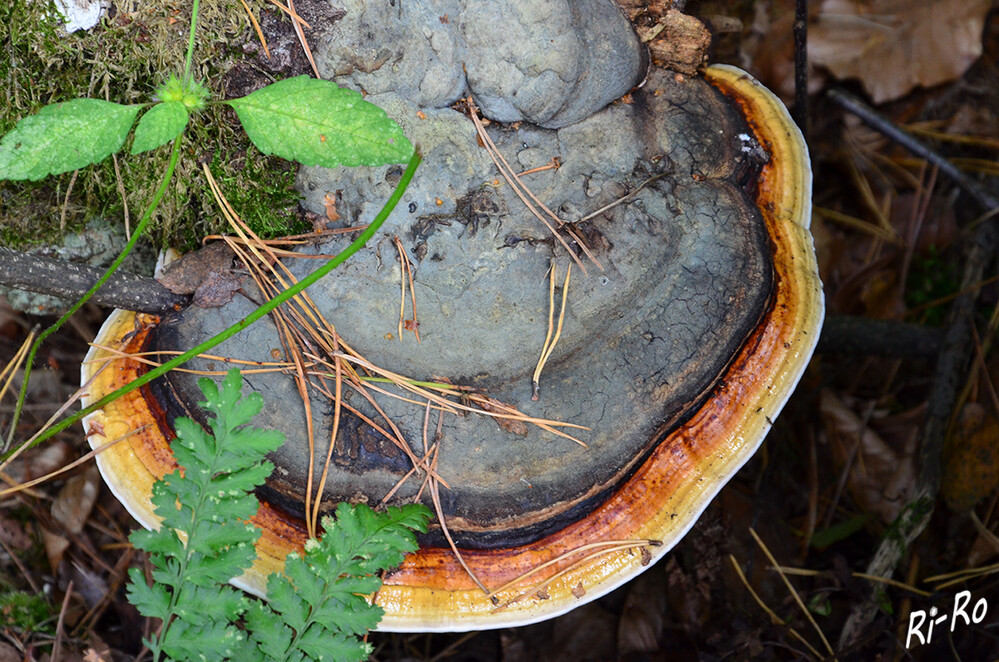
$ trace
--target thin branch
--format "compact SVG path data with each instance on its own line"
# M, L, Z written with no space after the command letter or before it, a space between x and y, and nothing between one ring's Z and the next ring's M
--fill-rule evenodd
M22 290L55 296L63 299L74 300L86 293L103 274L105 270L81 264L23 253L6 247L0 247L0 285ZM113 274L93 296L90 300L98 305L154 314L162 314L187 305L189 297L173 294L155 279L119 272Z
M910 152L939 167L940 171L977 202L983 211L990 211L999 206L999 199L986 190L978 183L963 173L947 159L870 107L853 95L841 90L831 89L828 93L829 98L842 108L855 115L871 127L897 143Z
M795 121L807 142L808 136L808 75L807 42L808 0L796 0L795 7L795 18L793 26L795 75L795 102L793 115Z

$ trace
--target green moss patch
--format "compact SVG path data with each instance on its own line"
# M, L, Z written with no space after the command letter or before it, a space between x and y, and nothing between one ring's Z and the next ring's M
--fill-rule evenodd
M33 113L46 104L79 97L101 98L121 103L147 103L159 85L182 70L190 15L189 2L137 3L118 1L94 30L63 33L52 2L39 0L1 4L0 14L0 135L10 130L21 117ZM185 137L182 161L170 190L150 226L149 237L153 245L192 248L203 235L225 230L225 222L212 200L199 164L207 161L238 212L262 235L273 236L298 231L292 165L279 159L262 156L250 146L232 111L220 105L212 105L193 118ZM86 220L99 215L124 226L126 204L133 226L159 183L167 161L169 147L135 157L126 155L128 146L114 159L81 170L74 180L71 172L36 182L0 182L0 243L19 248L59 240L64 233L78 230ZM222 77L243 55L236 45L252 27L239 0L202 3L192 70L218 100L222 97ZM258 13L264 0L250 0L250 7Z

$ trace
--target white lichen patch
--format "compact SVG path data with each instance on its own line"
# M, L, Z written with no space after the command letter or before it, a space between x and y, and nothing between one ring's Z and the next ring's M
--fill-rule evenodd
M106 10L105 0L54 0L57 11L65 22L63 27L69 34L78 30L89 30L97 25Z

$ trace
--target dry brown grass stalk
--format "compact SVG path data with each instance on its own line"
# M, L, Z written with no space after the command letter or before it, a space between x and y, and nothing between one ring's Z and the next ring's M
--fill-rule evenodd
M729 559L732 566L743 585L753 598L758 605L767 613L774 625L787 626L789 634L805 646L816 659L822 659L824 656L816 649L793 627L788 624L782 619L769 607L752 587L734 556L730 554Z
M270 53L266 39L258 22L252 11L246 1L247 0L240 0L247 14L265 54L266 58L270 60Z
M571 264L569 264L563 286L561 304L557 327L553 332L554 296L554 292L556 277L556 264L552 261L550 273L548 331L532 379L532 400L538 401L540 391L540 375L545 365L560 337L563 325L567 296L571 273Z
M532 595L545 595L549 587L564 576L595 558L612 553L662 545L661 541L655 540L608 540L595 542L580 546L544 563L540 564L499 588L489 592L489 596L495 603L494 613L502 610ZM585 550L586 554L542 581L535 584L507 600L500 602L497 595L508 590L537 573Z
M752 527L750 527L749 532L768 560L773 568L777 571L791 595L802 612L815 630L826 649L829 655L835 659L835 653L820 627L819 627L811 613L798 593L782 571L780 566L768 548Z
M460 563L482 590L486 590L465 563L447 528L439 495L440 486L447 484L437 473L444 412L458 415L466 412L533 425L584 446L583 442L557 428L587 429L581 425L531 417L475 389L445 383L419 382L377 366L347 344L322 314L305 291L271 313L283 344L287 360L267 367L293 374L307 417L310 461L305 500L308 535L317 536L317 521L339 427L341 407L345 407L405 453L413 466L382 501L387 501L405 481L419 473L424 474L417 498L427 489L437 512L444 535ZM241 219L225 198L206 166L205 174L223 212L237 236L223 237L265 297L272 297L295 284L297 279L281 260L289 253L261 240ZM374 394L395 398L424 407L423 454L418 458L400 430L374 399ZM315 448L311 418L310 389L330 399L335 408L333 429L318 485L313 483ZM414 327L416 323L416 310L411 267L400 240L395 237L402 267L401 328L404 321L405 287L409 284L412 299ZM385 423L380 424L343 401L343 384L364 397ZM561 330L569 273L567 273L558 328L546 349L549 356ZM432 445L427 438L430 411L438 410L437 435ZM398 393L378 385L369 378L398 388Z
M585 274L587 268L557 230L566 224L537 198L533 192L523 183L498 149L485 130L483 123L478 117L478 111L471 97L467 97L468 110L479 137L501 174L531 213L544 224L563 247L574 261L578 264ZM602 266L586 245L585 243L578 243L584 252L595 265L602 270ZM558 226L553 226L537 208L544 211Z

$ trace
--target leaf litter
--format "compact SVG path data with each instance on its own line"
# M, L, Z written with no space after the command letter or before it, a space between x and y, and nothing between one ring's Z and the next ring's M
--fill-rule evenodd
M874 102L879 104L900 98L919 86L930 87L959 78L983 53L981 38L986 16L993 4L991 0L930 0L914 3L903 0L823 0L809 30L809 58L815 64L826 68L839 79L858 78Z

